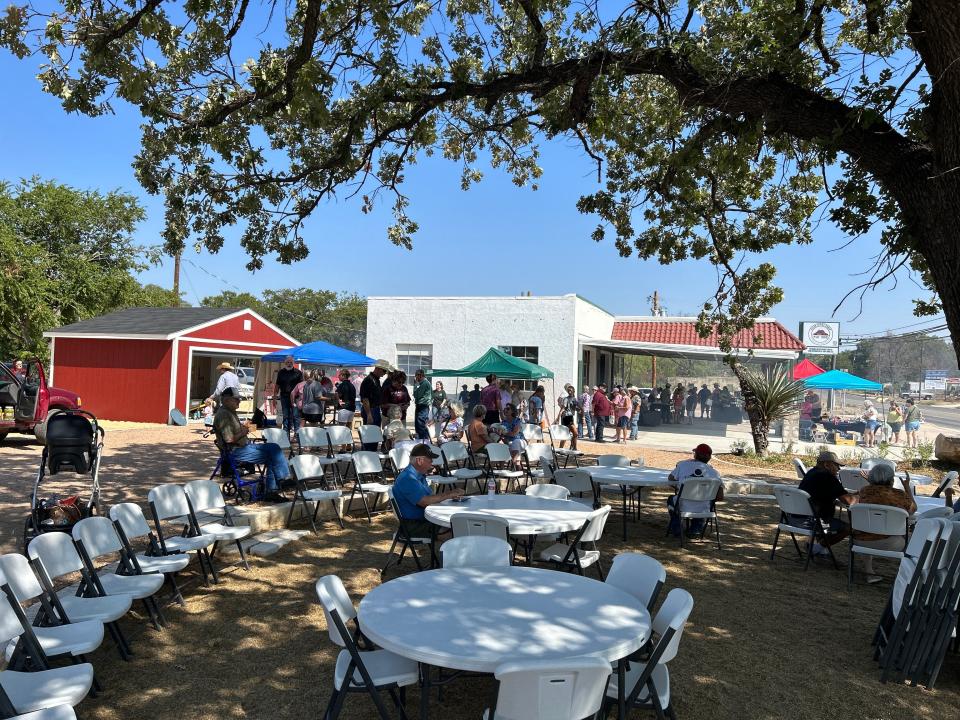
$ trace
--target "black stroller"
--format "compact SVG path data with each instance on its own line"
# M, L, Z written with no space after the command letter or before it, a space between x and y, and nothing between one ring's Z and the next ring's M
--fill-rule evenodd
M24 551L32 539L42 533L52 531L70 532L75 524L80 520L98 513L100 490L98 475L105 434L94 415L82 410L57 410L48 417L46 425L46 444L43 450L40 467L33 488L30 514L25 520L23 543ZM71 472L91 477L91 488L89 498L85 500L80 494L66 497L39 497L40 486L48 470L51 477L61 472Z

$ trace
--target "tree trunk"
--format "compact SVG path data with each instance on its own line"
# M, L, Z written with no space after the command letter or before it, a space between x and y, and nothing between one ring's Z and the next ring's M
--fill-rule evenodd
M756 455L764 456L768 454L769 442L768 436L769 430L769 421L760 410L755 394L748 384L744 380L743 368L735 358L731 358L728 363L738 380L744 402L744 408L747 413L751 428L751 434L753 439Z

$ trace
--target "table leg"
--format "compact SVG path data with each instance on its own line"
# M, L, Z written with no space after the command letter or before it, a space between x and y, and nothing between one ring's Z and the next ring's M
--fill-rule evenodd
M627 541L627 516L628 512L627 507L627 485L621 485L622 497L622 513L623 535L623 540Z
M431 666L420 662L421 684L420 709L420 720L428 720L429 714L429 698L431 686L430 680Z
M626 720L626 704L625 681L626 675L625 668L626 660L621 658L618 662L618 720Z

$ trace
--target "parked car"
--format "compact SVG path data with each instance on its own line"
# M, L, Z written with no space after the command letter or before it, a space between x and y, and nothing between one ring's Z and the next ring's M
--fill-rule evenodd
M4 440L9 433L34 434L42 443L45 439L46 421L49 414L56 410L78 409L81 405L81 399L77 394L67 390L48 385L42 364L37 360L23 361L24 371L23 375L15 374L7 363L0 363L0 404L5 410L0 417L0 443Z
M251 367L237 367L235 371L238 377L240 384L240 393L242 399L252 398L254 393L255 375L255 370Z
M932 400L934 396L931 391L918 392L920 391L912 391L910 392L902 392L900 395L901 399L913 399Z

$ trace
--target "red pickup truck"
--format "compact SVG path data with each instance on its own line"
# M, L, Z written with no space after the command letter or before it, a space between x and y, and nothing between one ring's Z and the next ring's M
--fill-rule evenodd
M42 443L45 439L46 418L50 412L60 409L78 409L82 403L80 397L73 392L48 385L42 365L38 360L24 361L22 372L15 372L12 366L0 362L0 443L10 432L25 434L33 433Z

